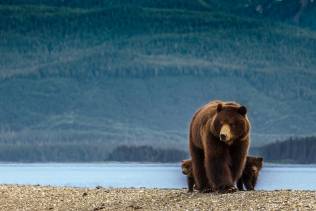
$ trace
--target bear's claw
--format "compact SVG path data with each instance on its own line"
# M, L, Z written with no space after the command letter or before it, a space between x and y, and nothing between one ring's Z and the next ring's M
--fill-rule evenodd
M206 188L198 191L201 193L208 193L212 192L212 189L210 188Z
M228 193L232 193L237 191L237 188L233 186L226 186L224 187L223 187L219 189L219 193L225 193L223 194Z

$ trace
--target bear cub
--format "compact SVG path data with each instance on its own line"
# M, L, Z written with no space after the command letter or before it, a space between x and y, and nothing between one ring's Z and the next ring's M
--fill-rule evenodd
M193 191L194 183L194 179L192 165L192 161L190 160L182 160L181 169L182 167L182 173L187 176L187 181L188 191L191 192Z
M247 190L254 190L259 173L263 165L263 158L261 157L247 156L246 164L241 177L237 182L237 186L239 190L244 190L244 185L246 189ZM182 171L183 174L187 176L187 179L188 191L191 192L193 191L194 183L195 185L194 180L192 168L192 161L190 160L183 160L181 165Z
M237 186L239 190L244 190L244 186L246 189L247 190L254 190L254 189L256 185L260 170L262 169L263 163L263 158L261 157L248 156L246 162L246 164L241 177L237 182Z

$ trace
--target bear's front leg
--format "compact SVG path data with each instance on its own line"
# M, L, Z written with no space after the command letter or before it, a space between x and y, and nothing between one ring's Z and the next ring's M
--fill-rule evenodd
M226 153L220 153L212 154L214 153L210 153L205 155L205 167L207 176L210 183L214 188L215 190L220 192L223 193L228 193L237 191L236 187L234 185L228 160L230 159L228 158Z
M250 191L254 190L254 187L251 181L249 180L245 182L245 186L246 190Z
M242 177L238 179L240 180L237 181L237 187L239 191L243 191L244 190L243 183L243 178Z
M249 142L248 138L245 140L236 140L236 143L231 146L230 147L229 151L231 159L231 170L233 182L237 182L237 181L242 175L245 165L247 157L249 146Z
M192 166L194 181L196 186L200 193L201 192L206 192L207 190L207 179L204 166L204 155L203 150L200 149L195 146L191 143L190 144L190 152L192 159Z
M257 182L257 176L253 176L251 183L251 184L253 188L253 191L255 187Z
M187 178L188 192L193 192L194 182L195 184L193 176L188 176Z

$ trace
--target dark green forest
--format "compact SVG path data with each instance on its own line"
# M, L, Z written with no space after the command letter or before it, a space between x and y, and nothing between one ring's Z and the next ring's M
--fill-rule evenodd
M137 146L139 147L131 146L122 146L118 147L110 153L108 158L106 159L109 161L119 161L124 162L128 161L137 162L179 162L184 159L188 157L187 153L183 151L172 149L154 149L153 147L147 146Z
M287 140L283 141L278 141L275 143L266 145L260 149L261 154L267 162L290 163L307 164L316 163L316 137L307 137L303 138L291 138Z
M189 154L187 149L181 150L174 148L167 149L165 148L155 148L151 146L143 145L139 146L123 145L110 149L109 149L107 145L95 145L91 144L81 145L69 145L65 144L57 145L40 145L36 144L12 145L4 144L6 145L0 145L0 161L3 162L103 162L108 161L131 162L163 162L161 163L179 162L184 159L189 159ZM280 163L311 164L316 164L316 137L304 137L302 138L290 138L286 140L273 143L260 147L255 147L250 150L250 155L263 156L265 161L265 162Z
M316 102L316 5L315 1L286 0L282 1L268 0L167 0L163 1L149 0L94 0L90 1L76 0L71 1L53 0L1 0L0 8L0 161L32 162L37 161L106 161L112 152L120 146L131 147L147 146L146 150L159 150L157 157L147 160L164 159L163 150L178 150L180 158L187 150L188 125L196 109L211 100L218 99L236 101L248 107L252 128L252 147L256 148L291 137L315 136L316 126L315 106ZM112 159L127 159L122 156Z

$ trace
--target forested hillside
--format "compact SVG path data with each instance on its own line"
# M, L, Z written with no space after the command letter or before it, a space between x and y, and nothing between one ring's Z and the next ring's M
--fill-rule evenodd
M0 5L0 142L3 153L19 154L17 160L23 160L23 154L31 155L35 148L40 155L45 151L76 153L82 149L89 156L97 156L96 160L104 160L116 146L150 146L161 149L187 150L187 131L191 116L198 107L213 99L234 100L247 106L252 124L252 146L259 146L292 136L315 135L316 125L316 58L315 3L295 0L281 1L267 1L171 0L162 1L150 0L62 1L58 0L2 0Z
M303 138L289 138L288 140L280 141L275 143L269 144L259 149L261 155L263 155L266 161L270 162L289 163L307 164L316 163L316 156L315 152L316 148L316 137L307 137Z

